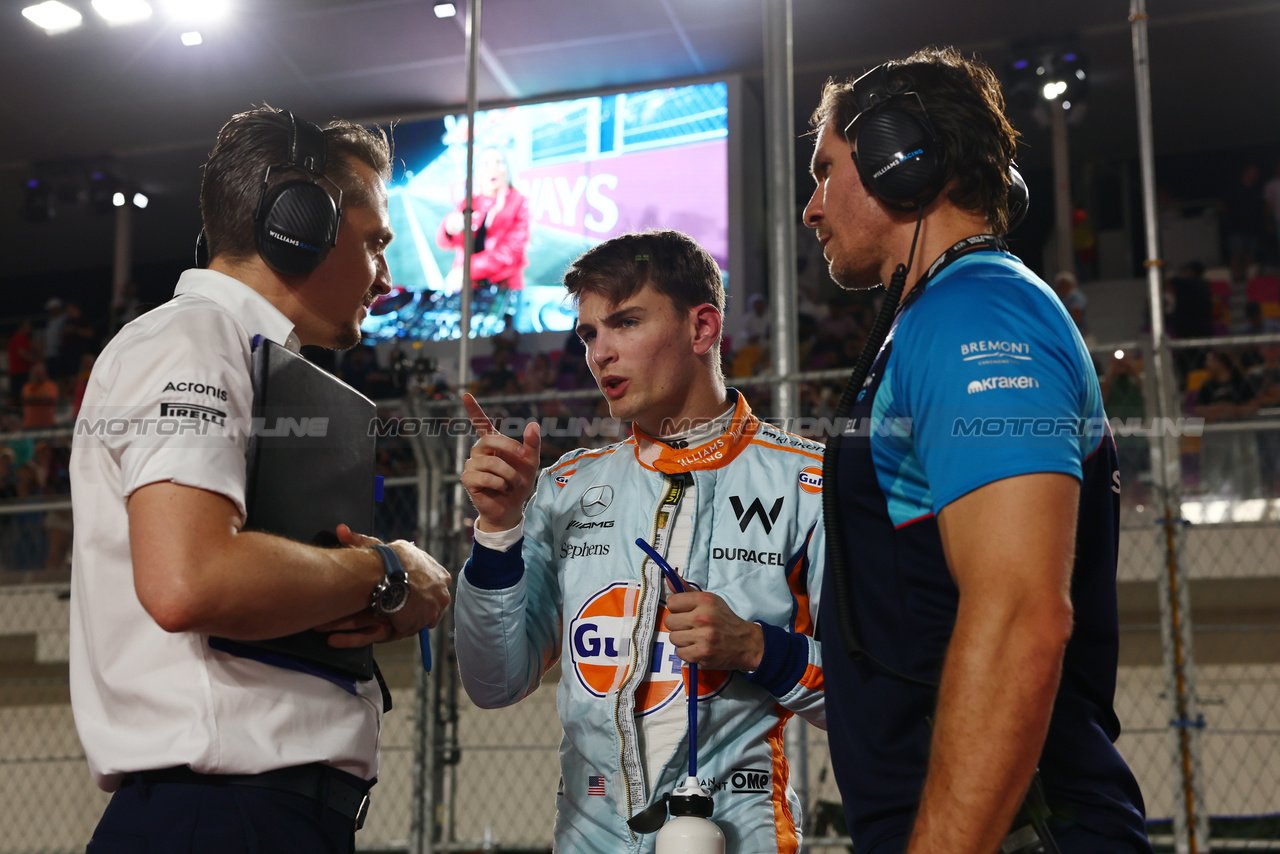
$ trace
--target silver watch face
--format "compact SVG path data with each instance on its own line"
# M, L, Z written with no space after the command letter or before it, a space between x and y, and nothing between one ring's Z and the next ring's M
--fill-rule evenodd
M373 606L375 611L384 615L394 614L403 608L407 602L409 591L408 584L402 581L398 582L386 581L375 591Z

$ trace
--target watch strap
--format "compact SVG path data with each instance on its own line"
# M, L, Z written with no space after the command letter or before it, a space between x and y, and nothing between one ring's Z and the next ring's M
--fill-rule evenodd
M407 574L399 557L395 550L389 546L382 544L373 545L373 549L378 552L382 560L385 574L389 578L398 575L402 577L407 577Z

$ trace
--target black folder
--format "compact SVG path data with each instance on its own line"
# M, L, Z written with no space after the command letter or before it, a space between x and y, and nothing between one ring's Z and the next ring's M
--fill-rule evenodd
M340 547L335 528L345 522L354 532L372 535L375 497L376 438L370 429L377 407L367 397L293 352L264 338L256 342L253 358L253 426L247 448L246 530L264 531L316 546ZM345 678L363 681L374 678L373 645L351 649L329 647L326 634L306 631L282 638L252 642L210 638L213 648L286 666L299 662L302 670L315 668ZM281 601L278 607L289 608L289 601Z

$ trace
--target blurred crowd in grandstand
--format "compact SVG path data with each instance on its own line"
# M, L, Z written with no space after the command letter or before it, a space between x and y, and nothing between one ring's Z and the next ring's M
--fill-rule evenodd
M1267 183L1251 165L1221 197L1222 254L1216 269L1194 261L1166 274L1163 313L1174 341L1202 339L1198 345L1173 350L1183 417L1201 417L1208 423L1232 422L1241 428L1182 438L1184 486L1189 493L1214 498L1267 498L1280 496L1280 429L1250 429L1249 421L1280 421L1280 247L1280 168ZM135 299L111 319L85 316L78 304L51 296L41 316L10 318L0 330L0 570L66 572L72 527L67 497L71 430L96 355L115 328L140 313ZM544 464L575 447L604 445L627 436L626 427L610 420L606 402L596 393L581 340L569 332L560 350L534 351L515 329L509 320L472 361L471 391L483 400L490 415L516 425L529 418L569 428L545 434L542 446ZM802 256L798 306L799 369L806 372L850 367L862 347L878 306L879 294L841 292ZM341 355L320 351L306 355L376 401L395 401L414 382L441 406L426 413L442 419L456 415L454 380L413 355L410 341L398 346L359 346ZM758 415L772 417L770 385L743 381L770 373L771 312L764 296L747 296L741 318L731 318L721 351L728 384L742 386ZM1106 407L1113 424L1149 425L1144 354L1099 347L1094 354ZM1141 431L1117 431L1127 507L1143 504L1148 493L1149 445ZM1088 301L1078 283L1090 278L1091 240L1076 239L1077 269L1057 275L1052 285L1089 343ZM844 382L840 377L801 383L799 401L803 424L819 426L833 415ZM412 475L416 461L407 438L379 438L380 475ZM414 519L411 508L391 525L409 535ZM404 413L389 405L380 416L394 419ZM1219 339L1243 335L1265 337L1229 343ZM1087 223L1076 217L1077 232L1087 237Z

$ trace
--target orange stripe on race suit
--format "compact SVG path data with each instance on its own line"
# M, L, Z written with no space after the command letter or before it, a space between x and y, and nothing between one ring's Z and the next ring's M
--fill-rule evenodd
M812 529L804 542L802 549L798 551L796 561L787 568L786 576L789 589L797 604L795 623L795 632L807 635L813 635L813 626L810 610L810 596L807 586L807 577L804 570L808 547L814 533Z
M796 832L794 819L786 796L787 782L789 778L789 765L783 749L785 726L792 713L779 705L775 708L780 717L776 725L770 729L768 736L772 757L771 798L775 819L776 838L778 854L796 854L799 847L799 840Z
M753 439L751 444L758 445L773 450L781 451L798 454L820 461L823 459L822 454L817 453L795 448L789 448L778 445L766 440L757 439Z
M609 448L602 450L583 454L576 456L569 460L557 464L549 469L549 473L553 474L565 466L572 465L589 458L611 454L618 448ZM619 444L625 444L633 440L629 439L627 441Z
M823 669L812 664L808 664L805 671L800 680L800 684L806 688L817 691L824 690L824 682Z

